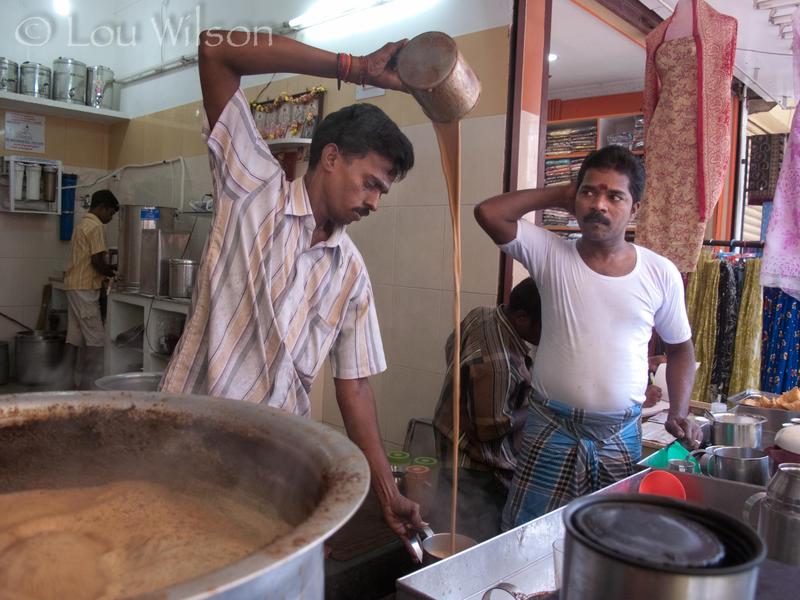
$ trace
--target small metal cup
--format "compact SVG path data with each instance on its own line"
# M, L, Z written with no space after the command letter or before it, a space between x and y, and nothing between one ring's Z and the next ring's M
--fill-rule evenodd
M746 483L765 486L769 480L769 455L765 452L757 449L746 447L723 447L715 450L713 457L713 475L719 478Z

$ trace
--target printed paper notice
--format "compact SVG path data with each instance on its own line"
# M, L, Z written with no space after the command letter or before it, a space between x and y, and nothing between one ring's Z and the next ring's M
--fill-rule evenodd
M5 149L7 150L45 153L45 117L36 115L7 111L5 115Z

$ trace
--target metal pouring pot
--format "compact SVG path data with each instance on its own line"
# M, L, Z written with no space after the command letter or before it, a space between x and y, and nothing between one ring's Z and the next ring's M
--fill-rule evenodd
M720 413L714 414L708 413L711 423L711 442L715 445L760 448L762 443L763 427L767 419L760 416L729 413Z
M746 502L743 513L744 519L757 529L767 545L768 557L789 564L800 566L800 492L800 463L783 463L768 484L766 492L759 492L750 497Z
M451 556L450 552L451 548L451 533L442 533L434 534L430 527L426 527L414 533L410 538L410 545L420 563L425 566L427 566ZM456 553L463 551L477 544L476 540L464 535L456 534Z
M424 112L432 121L444 123L458 121L471 111L477 104L481 90L480 80L459 51L455 41L445 33L435 31L423 33L411 39L399 53L397 59L397 72L400 79L421 106Z

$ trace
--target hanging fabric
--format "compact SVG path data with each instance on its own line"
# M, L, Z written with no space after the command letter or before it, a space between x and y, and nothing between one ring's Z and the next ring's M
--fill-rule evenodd
M776 393L783 393L798 385L798 364L800 364L800 302L777 288L764 288L763 328L764 332L762 358L761 390Z
M800 299L800 111L796 110L792 122L791 129L775 194L765 240L764 261L761 277L761 285L765 287L778 287L796 299ZM792 45L793 49L796 87L800 81L800 11L796 10L793 17L793 27L794 35Z
M738 316L732 369L728 393L732 395L747 389L758 389L760 381L762 324L762 292L759 282L759 278L762 266L762 259L758 258L746 260L745 267L745 276Z
M710 389L711 375L715 352L717 333L717 312L720 271L719 264L710 252L702 252L696 273L690 277L689 286L687 290L687 309L692 331L696 360L700 365L696 373L691 398L704 402L710 402L714 400Z
M729 260L720 260L719 265L719 278L717 316L717 333L711 379L712 397L721 394L724 400L727 396L732 365L739 308L739 299L734 266Z
M673 20L672 16L649 33L646 39L647 56L645 74L644 106L647 183L636 231L637 243L669 258L681 272L693 272L696 267L707 219L712 214L723 187L730 156L731 86L737 27L736 19L716 11L704 0L692 0L693 36L664 41Z
M784 155L784 149L787 138L787 134L768 134L748 137L748 164L747 201L749 205L761 205L765 202L772 201L775 193Z

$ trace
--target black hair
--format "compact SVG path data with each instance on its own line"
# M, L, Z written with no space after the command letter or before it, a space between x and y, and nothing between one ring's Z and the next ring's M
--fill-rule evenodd
M635 203L641 201L645 183L645 172L640 160L627 149L617 145L609 145L590 153L584 160L579 171L577 179L577 185L579 189L588 169L607 170L613 170L628 177L629 183L629 191Z
M323 148L333 142L345 156L364 157L370 150L392 161L396 178L401 180L414 165L414 154L412 144L393 121L377 106L366 103L350 105L330 114L322 120L314 133L310 148L309 170L313 170L320 160Z
M106 206L112 207L115 211L119 211L119 202L113 193L110 190L105 189L99 190L93 193L91 199L90 210L92 210L99 207Z
M523 311L534 321L541 321L541 301L537 286L532 278L528 277L515 286L511 291L509 298L508 307L509 312Z

